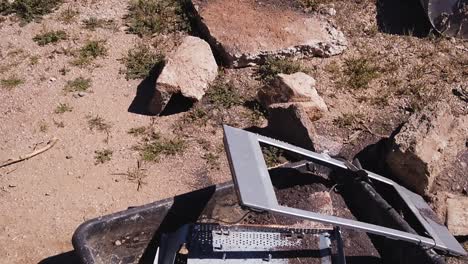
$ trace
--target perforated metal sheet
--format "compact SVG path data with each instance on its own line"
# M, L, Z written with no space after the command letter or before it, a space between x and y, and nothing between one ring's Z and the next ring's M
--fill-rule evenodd
M296 235L289 235L278 233L256 232L241 232L237 231L225 232L221 232L213 231L213 247L214 251L230 252L231 251L259 251L282 250L297 249L303 247L304 235L301 239ZM316 247L318 247L318 236L315 236L311 238L316 240ZM306 239L311 239L309 235Z
M248 226L222 226L214 224L198 224L193 226L189 243L189 255L186 263L198 264L199 263L220 263L221 260L224 264L237 263L288 263L290 259L296 259L301 258L308 261L306 263L318 263L323 264L332 263L331 259L332 251L332 230L293 229L283 228L259 228Z

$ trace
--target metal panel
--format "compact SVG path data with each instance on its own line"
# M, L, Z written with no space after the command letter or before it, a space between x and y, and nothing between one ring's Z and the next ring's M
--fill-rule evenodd
M426 237L397 230L380 226L303 210L281 206L278 203L263 155L259 143L263 143L297 153L318 163L323 165L348 170L344 162L334 159L325 154L321 154L310 151L273 139L228 126L224 126L225 144L233 178L242 204L255 210L268 211L281 214L358 230L395 239L409 242L430 248L442 250L454 255L466 255L465 251L449 232L446 228L440 225L435 226L420 214L415 202L421 207L425 203L419 195L413 193L391 180L371 172L367 171L369 178L393 186L424 227L430 237Z

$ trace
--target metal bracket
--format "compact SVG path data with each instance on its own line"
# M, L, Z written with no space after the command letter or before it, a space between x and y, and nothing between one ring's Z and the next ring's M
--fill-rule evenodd
M429 235L431 237L426 237L389 228L353 220L321 214L299 209L282 206L278 203L262 152L260 142L299 154L321 165L347 170L348 168L344 162L334 159L327 155L310 151L273 139L228 126L224 126L224 140L231 171L241 204L255 210L266 211L329 224L345 228L349 228L387 237L392 239L405 241L423 246L440 250L453 255L466 255L465 250L449 232L446 227L422 216L419 210L426 210L430 208L422 197L401 186L389 179L366 170L369 178L392 186L408 206Z

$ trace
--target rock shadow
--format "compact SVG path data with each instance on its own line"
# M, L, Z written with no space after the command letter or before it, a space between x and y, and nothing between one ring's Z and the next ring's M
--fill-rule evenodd
M377 6L377 24L380 32L399 35L407 35L419 37L427 37L431 31L432 27L428 19L425 11L419 0L377 0L376 4Z
M38 264L81 264L81 263L78 257L73 250L68 252L62 253L54 256L48 257L45 259L40 261Z
M155 116L150 110L151 103L153 98L155 94L156 85L156 81L160 74L164 66L163 64L156 64L150 72L148 76L138 85L136 94L133 100L128 109L128 112L142 115Z

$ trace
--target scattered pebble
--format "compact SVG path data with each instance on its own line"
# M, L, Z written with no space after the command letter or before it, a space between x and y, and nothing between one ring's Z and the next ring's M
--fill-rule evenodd
M335 16L337 12L334 8L327 8L326 10L325 8L325 13L330 16Z
M52 77L48 80L51 82L55 82L57 79L54 77Z
M68 155L64 158L69 159L73 158L71 157L73 156Z
M461 167L465 169L467 166L466 162L462 162L464 161L460 162Z
M123 243L119 240L116 240L114 243L114 245L119 246L123 245L121 244Z

